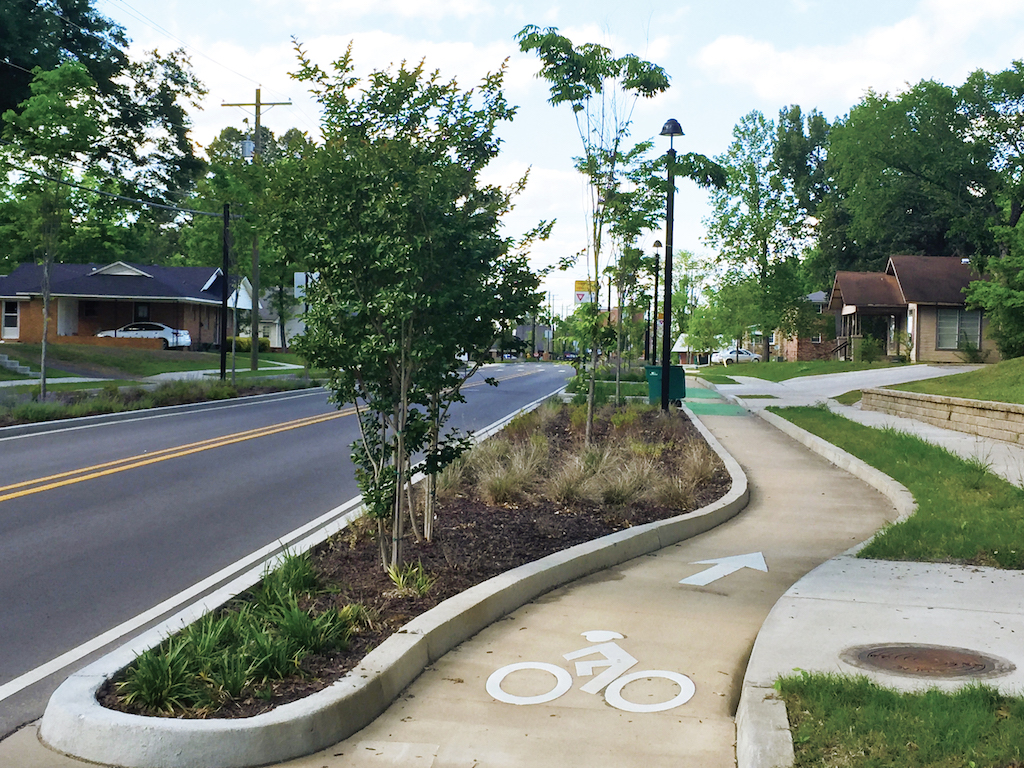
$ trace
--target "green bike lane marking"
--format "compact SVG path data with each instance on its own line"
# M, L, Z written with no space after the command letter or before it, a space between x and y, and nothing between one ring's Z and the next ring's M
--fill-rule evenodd
M726 402L716 391L697 387L689 387L684 401L688 408L696 415L712 415L735 416L744 415L748 412L741 406Z

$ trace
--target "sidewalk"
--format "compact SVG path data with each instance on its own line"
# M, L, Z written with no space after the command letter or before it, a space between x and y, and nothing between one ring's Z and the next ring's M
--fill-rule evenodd
M510 613L434 663L378 719L352 737L320 753L281 764L296 768L386 765L450 767L475 766L648 766L677 762L714 768L735 766L735 713L749 650L772 606L805 573L867 537L895 513L887 498L814 455L745 410L719 402L724 414L699 418L744 468L753 491L749 506L735 518L706 533L559 588ZM696 690L691 700L662 712L627 712L609 705L604 697L581 690L588 677L574 679L568 692L549 702L523 707L497 700L487 692L487 681L498 669L528 660L575 670L564 656L588 646L581 634L597 629L619 633L618 647L638 660L636 669L663 670L690 678ZM0 764L70 768L84 763L56 755L38 744L35 724L0 744ZM709 569L717 558L762 553L768 572L747 568L702 585L679 583ZM649 682L635 681L621 692L631 702L662 701L677 695L677 685L656 677ZM551 688L550 673L517 672L505 679L502 689L515 697L535 695ZM821 483L840 491L828 497L820 492Z
M857 560L848 551L906 509L896 490L889 497L822 458L749 411L706 390L691 388L686 403L748 475L751 504L737 517L701 535L560 587L508 614L441 658L408 687L382 716L350 738L316 754L281 764L290 768L332 768L372 766L429 766L436 768L499 766L563 767L689 765L751 768L785 764L792 754L783 710L770 696L773 680L796 669L865 673L842 658L852 646L888 643L954 646L989 654L1017 668L985 681L1012 693L1024 690L1024 574L980 568ZM663 712L626 711L608 704L612 697L586 692L587 675L564 657L586 648L592 630L616 631L615 643L639 662L634 669L665 670L620 689L621 699L638 703L666 701L680 689L662 676L669 672L688 677L696 688L692 698ZM560 696L525 707L499 700L488 692L487 683L499 669L523 662L541 662L582 675ZM84 768L85 763L52 753L38 742L34 723L0 744L0 765L24 768ZM514 701L550 690L554 672L534 667L505 675L498 688ZM719 558L760 552L769 571L746 568L714 580L702 576ZM901 688L959 684L869 671L885 685ZM990 457L998 448L971 436L935 435ZM754 411L781 400L743 399L744 382L728 393ZM821 401L805 386L787 391L787 399ZM847 408L859 420L906 421ZM886 488L883 480L856 469L857 475ZM1017 457L1011 453L1006 460L1009 471Z
M854 421L877 428L891 428L912 434L968 459L976 459L989 466L989 470L1017 486L1024 486L1024 446L984 438L931 425L911 419L861 409L859 403L850 407L827 399L854 390L952 374L974 369L979 366L915 366L824 376L798 378L779 383L770 382L752 377L732 376L739 383L732 385L720 385L715 388L720 394L754 412L759 412L769 406L785 407L826 402L830 410Z

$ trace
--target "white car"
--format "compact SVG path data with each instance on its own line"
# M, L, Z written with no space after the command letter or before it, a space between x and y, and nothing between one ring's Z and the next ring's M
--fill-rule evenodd
M191 346L192 342L190 334L187 330L177 330L160 323L148 322L135 322L116 330L109 330L98 332L97 337L162 339L164 349L175 347L187 348Z
M712 364L720 363L726 365L737 363L756 363L761 361L761 356L744 349L731 348L726 350L721 350L712 354L711 359Z

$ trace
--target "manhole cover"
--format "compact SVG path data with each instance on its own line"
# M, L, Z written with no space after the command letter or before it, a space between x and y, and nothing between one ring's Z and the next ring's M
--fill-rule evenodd
M913 644L890 644L886 645L859 646L847 649L841 653L842 660L857 667L908 676L930 678L991 677L1014 672L1015 666L1007 660L966 649L953 647Z

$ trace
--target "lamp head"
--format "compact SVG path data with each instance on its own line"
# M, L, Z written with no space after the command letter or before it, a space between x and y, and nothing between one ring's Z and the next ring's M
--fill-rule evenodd
M668 119L664 125L659 135L672 137L675 136L682 136L684 133L678 121L674 119Z
M673 138L676 136L683 136L684 133L679 123L676 119L668 119L664 125L659 135L670 137L670 149L673 149Z

